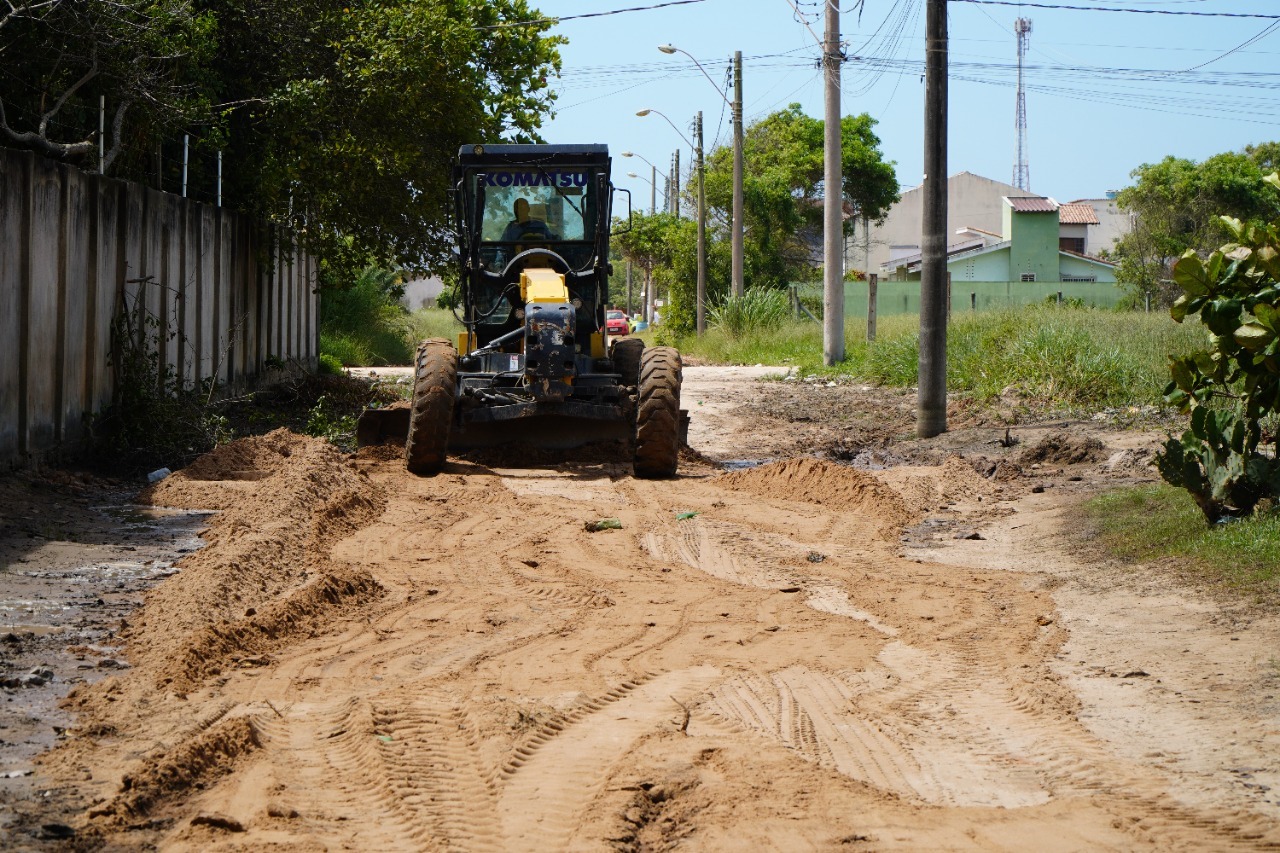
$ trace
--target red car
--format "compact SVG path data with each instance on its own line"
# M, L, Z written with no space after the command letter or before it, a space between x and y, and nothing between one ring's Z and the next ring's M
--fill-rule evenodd
M606 316L606 331L609 336L624 336L630 333L630 326L626 313L619 310L608 310Z

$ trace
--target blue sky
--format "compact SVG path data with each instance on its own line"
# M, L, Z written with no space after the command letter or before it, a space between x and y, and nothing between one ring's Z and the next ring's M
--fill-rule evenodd
M1128 184L1131 169L1171 154L1198 159L1280 136L1280 21L1061 10L951 2L949 6L951 62L949 172L967 171L1010 182L1015 158L1016 43L1012 24L1018 16L1032 19L1027 76L1028 147L1032 190L1062 200L1099 196ZM556 116L543 123L547 142L605 142L614 154L614 183L632 190L636 205L648 208L649 184L624 173L650 174L648 165L617 155L631 149L665 171L677 146L686 168L691 154L672 127L656 115L636 117L639 108L659 109L684 130L701 108L708 142L729 143L729 114L715 88L686 57L660 54L656 45L670 42L696 56L716 82L723 84L732 51L743 51L745 112L748 122L797 101L809 115L822 116L822 78L816 63L821 51L787 0L704 0L686 5L561 22L555 30L566 37ZM903 187L918 185L922 174L924 0L864 0L860 15L855 0L843 0L842 36L853 59L843 67L843 114L867 112L876 119L885 157L894 162ZM1046 0L1066 5L1181 11L1280 14L1276 0ZM550 17L651 5L659 0L535 0L534 6ZM822 6L793 0L820 36Z

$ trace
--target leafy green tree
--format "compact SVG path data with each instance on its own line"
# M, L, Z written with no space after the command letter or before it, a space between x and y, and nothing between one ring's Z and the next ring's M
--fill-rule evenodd
M1219 154L1200 163L1171 156L1156 164L1145 164L1131 173L1136 183L1119 194L1116 202L1133 216L1133 228L1117 242L1112 258L1118 263L1117 278L1141 294L1149 294L1165 305L1177 297L1178 289L1171 281L1171 264L1189 249L1205 255L1228 236L1218 214L1253 222L1271 220L1280 210L1274 195L1263 190L1261 165L1267 156L1265 146L1259 146L1256 157L1252 152Z
M6 83L0 97L0 140L96 170L98 96L105 96L111 116L106 174L154 184L159 148L190 132L195 147L191 180L209 185L212 175L201 175L199 154L224 151L224 204L294 227L340 279L352 280L365 265L441 267L449 249L451 166L460 145L470 142L532 141L555 98L546 81L559 70L558 37L546 34L552 24L525 0L12 0L0 12L0 68Z
M258 213L271 219L293 219L337 266L360 267L367 261L408 266L441 266L450 247L451 212L446 196L459 146L467 142L532 141L554 98L546 79L559 70L559 37L544 35L551 23L506 25L543 18L523 0L452 0L345 3L328 0L307 0L305 13L281 0L239 0L221 15L230 46L219 66L227 100L246 104L235 112L230 126L233 150ZM244 61L263 65L244 78ZM275 26L262 27L263 19L275 19Z
M745 274L749 284L778 287L809 276L822 225L824 121L805 115L797 103L751 124L744 132L744 238ZM851 214L878 222L898 198L898 186L892 162L884 161L874 129L875 121L866 114L842 118L842 140L843 202ZM705 183L709 208L717 224L717 239L726 239L732 212L732 149L724 145L709 153Z

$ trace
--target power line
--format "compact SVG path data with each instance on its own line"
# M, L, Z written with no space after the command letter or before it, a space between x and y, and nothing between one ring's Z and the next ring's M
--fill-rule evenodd
M952 0L952 2L985 5L1027 7L1057 10L1110 12L1178 16L1221 18L1238 18L1272 20L1280 20L1280 14L1217 12L1210 12L1139 8L1083 6L1030 2L1020 2L1020 0Z
M606 11L520 21L504 22L499 24L473 27L474 30L490 30L548 23L553 24L570 20L610 16L625 13L658 9L673 6L677 6L705 2L705 0L667 0L669 1L647 6L626 8Z

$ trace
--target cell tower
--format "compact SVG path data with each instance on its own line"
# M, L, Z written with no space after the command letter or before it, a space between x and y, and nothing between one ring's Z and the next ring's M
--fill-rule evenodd
M1024 62L1029 40L1029 35L1032 30L1032 20L1020 17L1015 20L1015 31L1017 39L1017 56L1018 62L1016 108L1016 138L1017 157L1013 171L1013 185L1022 190L1030 190L1030 174L1028 158L1027 133L1027 123L1024 78Z

